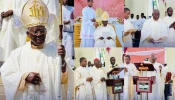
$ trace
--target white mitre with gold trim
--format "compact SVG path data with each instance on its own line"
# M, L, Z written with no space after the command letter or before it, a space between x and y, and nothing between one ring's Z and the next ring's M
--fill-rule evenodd
M47 24L49 16L49 12L47 7L45 3L41 0L28 0L24 6L22 10L22 16L21 14L22 21L24 25L24 26L29 27L31 27L40 25L44 25L45 26Z
M104 21L108 21L109 17L109 14L105 11L101 16L101 20Z

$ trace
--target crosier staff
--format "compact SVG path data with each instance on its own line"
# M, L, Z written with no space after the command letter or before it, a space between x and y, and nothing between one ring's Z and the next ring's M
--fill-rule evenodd
M59 56L56 58L58 63L57 62L58 66L57 64L58 72L58 100L61 100L61 70L62 68L60 67L64 67L62 65L62 60L61 56ZM62 34L63 27L62 20L62 0L59 0L60 6L60 19L59 32L59 41L62 46L62 42L63 34L62 36L63 32Z

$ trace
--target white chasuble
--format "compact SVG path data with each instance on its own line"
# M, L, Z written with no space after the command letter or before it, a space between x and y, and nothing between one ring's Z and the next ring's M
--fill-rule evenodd
M29 41L27 44L11 52L10 56L1 68L1 73L6 95L6 99L9 100L61 100L61 94L58 88L61 83L61 77L58 77L58 73L62 74L61 73L61 68L58 68L58 63L61 63L56 61L57 53L57 47L52 44L45 44L43 49L33 49L31 48L31 44ZM39 77L40 76L42 81L40 85L35 85L25 82L25 74L30 72L34 72L39 73ZM20 88L22 84L23 88Z
M151 19L149 19L146 21L145 22L141 31L140 47L163 47L165 45L165 41L167 37L167 27L165 23L162 19L158 19L156 22L152 17ZM158 42L153 43L149 42L149 39L152 38L156 41ZM159 41L157 41L161 38L163 40Z
M75 78L74 82L75 80L76 94L76 100L93 100L93 95L95 94L93 94L91 82L87 82L86 80L89 76L90 78L90 74L87 68L88 67L80 67L82 66L78 67L75 71Z
M132 36L133 35L129 34L125 36L124 37L124 33L123 33L124 48L125 47L133 47L132 44ZM129 19L124 19L124 31L125 33L126 32L130 29L133 29L133 25L131 23Z
M116 43L115 45L116 41L115 43L116 38L116 34L113 27L112 26L108 24L106 27L102 26L100 26L95 30L94 37L95 42L94 47L116 47ZM105 38L102 40L98 39L101 37ZM110 37L113 38L109 40L106 38Z
M107 100L107 93L106 82L104 81L105 82L101 82L101 78L104 77L106 80L107 76L105 72L102 68L97 68L94 66L95 67L91 68L90 74L93 78L93 81L91 82L92 84L93 90L94 88L94 94L95 100Z
M134 95L135 97L136 92L134 92L135 88L133 81L133 76L137 76L138 74L138 72L135 65L131 63L129 64L124 64L124 67L127 68L128 72L125 72L124 79L125 80L124 83L124 100L134 100Z

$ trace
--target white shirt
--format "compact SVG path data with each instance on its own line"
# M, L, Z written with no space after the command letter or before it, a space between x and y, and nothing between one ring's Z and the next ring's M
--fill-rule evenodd
M140 27L142 30L143 25L146 20L145 18L141 18L139 19L140 21Z

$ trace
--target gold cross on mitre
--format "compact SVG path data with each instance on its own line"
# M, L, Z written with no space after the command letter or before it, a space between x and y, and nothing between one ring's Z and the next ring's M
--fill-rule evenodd
M40 5L39 7L38 3L40 3L36 0L33 1L33 6L29 8L30 10L30 16L33 17L37 17L35 18L40 19L43 15L44 17L44 8L43 10L44 7Z
M49 13L48 9L45 3L41 0L28 0L24 6L22 10L22 16L21 14L22 21L25 26L30 27L41 25L46 25L48 21Z

